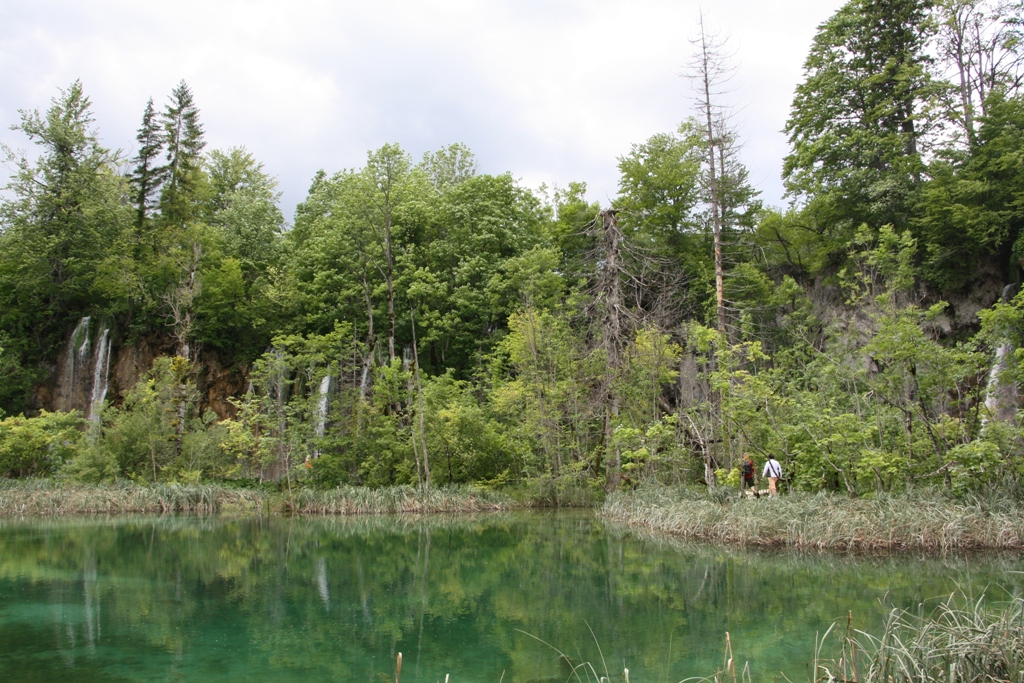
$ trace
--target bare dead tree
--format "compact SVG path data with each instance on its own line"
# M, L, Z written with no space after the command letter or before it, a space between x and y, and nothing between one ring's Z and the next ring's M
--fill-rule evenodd
M621 282L622 274L620 253L623 236L618 224L617 213L613 208L600 213L603 251L604 260L599 279L599 297L603 311L602 328L602 345L605 355L606 368L604 382L605 405L604 430L606 489L613 490L621 484L621 465L619 449L613 445L613 431L619 416L619 399L617 381L622 359L622 350L625 344L623 319L624 315Z
M1024 5L1020 0L945 0L940 3L940 24L937 47L947 71L952 71L958 98L959 124L963 129L969 148L976 144L975 119L986 115L989 96L995 91L1003 91L1008 97L1016 94L1024 83L1024 36L1021 17Z
M202 248L200 242L194 242L192 246L192 252L189 259L181 265L186 274L176 287L164 296L164 300L168 308L172 331L177 347L177 354L187 360L192 360L191 338L194 321L194 304L201 292L201 283L198 273L198 268L202 253Z
M177 347L177 355L191 363L193 354L191 342L194 319L194 305L201 292L201 281L198 271L199 263L202 256L202 245L196 240L192 246L192 252L189 259L183 265L185 275L179 284L164 297L169 311L172 331ZM187 372L181 376L176 399L178 403L177 410L177 420L175 430L175 457L180 456L186 429L186 421L191 392L188 383L188 376L193 373Z
M585 317L600 323L595 339L604 355L604 370L597 391L602 412L602 448L594 465L596 473L604 467L607 489L612 490L622 484L621 455L615 444L614 431L619 422L622 399L620 395L621 376L629 356L634 331L646 325L652 325L659 329L669 330L678 325L681 310L674 300L685 279L682 269L668 259L658 257L626 238L619 223L619 209L606 209L584 229L595 238L596 247L592 257L597 266L593 279L592 298L593 311L585 312Z
M716 287L717 323L719 333L724 335L726 331L726 311L724 299L724 276L722 257L723 204L720 185L723 141L720 133L729 110L722 100L727 91L723 88L735 71L729 64L730 55L726 53L724 39L709 30L701 12L698 23L699 34L690 41L694 48L694 55L690 62L687 74L693 84L694 94L694 107L701 119L701 124L704 128L705 160L708 170L709 207L713 232Z

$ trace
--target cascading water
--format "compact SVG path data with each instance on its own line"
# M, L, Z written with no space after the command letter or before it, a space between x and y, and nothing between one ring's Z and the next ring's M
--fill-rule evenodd
M78 410L94 422L99 421L103 403L107 395L111 350L111 330L104 326L93 326L91 317L87 316L82 318L71 334L63 360L60 365L54 409L67 412ZM91 334L96 327L96 335Z
M315 431L315 435L319 439L324 436L329 407L329 398L331 383L331 376L328 372L321 380L318 390L318 398ZM314 450L313 457L318 458L321 454L318 448Z
M995 353L995 360L989 374L986 385L985 398L986 415L982 419L982 425L986 424L990 419L1005 421L1012 419L1015 413L1019 399L1014 382L1007 382L1001 381L1001 374L1008 368L1009 358L1013 351L1013 345L1008 341L1002 341L997 347ZM1017 285L1008 285L1003 290L1001 299L1005 304L1012 300Z
M96 351L94 359L94 364L92 388L88 417L94 422L99 422L108 387L110 351L110 329L105 327L96 345Z
M318 407L317 416L316 435L321 438L324 434L329 405L329 394L331 382L331 377L329 373L321 379L318 391Z
M73 331L69 340L63 366L59 380L60 392L55 406L58 410L70 411L80 407L84 404L86 393L86 384L88 380L87 363L90 353L90 316L82 318Z

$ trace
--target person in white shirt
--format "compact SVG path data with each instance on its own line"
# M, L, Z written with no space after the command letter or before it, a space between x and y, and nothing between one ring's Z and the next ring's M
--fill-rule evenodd
M782 474L781 465L772 454L768 454L768 459L763 469L762 478L768 478L769 484L769 495L774 497L777 493L777 483Z

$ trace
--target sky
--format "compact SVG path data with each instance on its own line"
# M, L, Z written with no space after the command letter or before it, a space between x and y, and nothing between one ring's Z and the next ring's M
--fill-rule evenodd
M79 78L88 94L102 144L130 155L148 97L161 109L181 79L191 86L210 150L243 145L277 179L286 218L304 197L315 171L362 167L368 151L396 141L417 160L425 153L458 141L471 147L483 173L510 173L529 188L587 182L589 199L608 205L618 192L617 159L656 133L670 132L693 112L692 89L686 74L699 17L724 39L735 70L726 97L743 144L741 156L767 205L784 205L781 165L789 146L782 131L815 29L842 5L841 0L647 0L292 0L288 2L248 0L89 0L0 0L0 143L29 152L30 142L9 127L20 120L18 110L45 110L57 92Z

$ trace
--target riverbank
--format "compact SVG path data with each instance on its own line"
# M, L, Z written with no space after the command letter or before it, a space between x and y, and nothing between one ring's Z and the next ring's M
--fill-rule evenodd
M521 505L506 494L467 486L435 488L425 495L410 486L399 486L377 489L345 487L323 491L297 488L291 492L261 489L234 488L213 484L168 484L142 485L129 482L114 484L88 485L50 480L0 480L0 517L108 514L163 514L167 513L341 515L410 513L414 514L476 512L507 510Z
M898 495L855 499L826 493L810 494L795 492L780 497L740 500L736 496L716 500L705 494L681 492L665 488L641 488L636 491L611 494L600 511L603 518L634 527L691 539L748 546L849 550L903 550L1024 549L1024 506L1008 497L969 497L961 501L934 491L909 492Z

